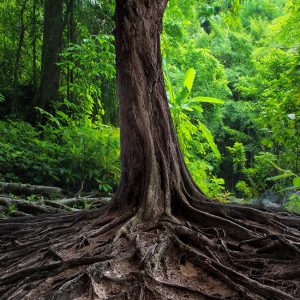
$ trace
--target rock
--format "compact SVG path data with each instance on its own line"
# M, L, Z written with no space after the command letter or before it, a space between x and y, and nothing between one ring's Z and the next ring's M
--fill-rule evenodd
M262 200L262 204L265 208L274 209L281 209L282 207L282 205L277 203L275 203L271 201L268 199L264 199Z
M265 192L257 198L252 200L251 203L252 204L258 205L264 207L262 208L271 209L282 209L282 199L279 193L272 191L267 191Z
M260 197L262 205L266 208L273 209L281 209L282 207L282 200L280 194L276 192L270 191L265 191Z

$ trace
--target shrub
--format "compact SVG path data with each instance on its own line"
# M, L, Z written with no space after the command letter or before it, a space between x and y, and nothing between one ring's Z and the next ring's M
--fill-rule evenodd
M89 120L76 120L68 119L62 124L61 120L57 119L58 124L47 123L46 125L35 128L26 122L9 120L7 121L0 121L0 179L6 181L17 181L35 184L56 185L73 190L79 189L81 182L84 182L89 189L95 188L99 188L106 192L110 191L115 188L118 182L119 174L119 130L111 126L101 124L101 122L93 123Z

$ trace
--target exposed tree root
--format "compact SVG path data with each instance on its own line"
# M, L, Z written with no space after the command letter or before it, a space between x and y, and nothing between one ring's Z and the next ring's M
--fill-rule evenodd
M8 196L0 196L0 214L2 210L3 216L7 214L13 216L28 216L33 215L35 216L43 214L54 214L69 211L78 211L80 207L82 209L87 208L99 208L106 205L110 202L111 198L106 197L94 198L88 198L84 197L61 199L57 200L35 199L33 201L29 201L24 199L15 199ZM10 207L14 207L12 211L8 211Z
M180 213L175 211L173 217L168 216L145 223L139 221L138 215L131 212L104 213L104 209L93 210L86 212L72 212L53 216L14 218L0 222L0 266L1 270L0 287L0 299L166 299L298 299L300 295L300 234L297 230L300 220L297 216L293 216L293 228L278 220L281 218L269 212L261 212L251 208L236 206L224 207L217 203L209 203L209 213L190 207ZM219 211L226 209L226 219ZM267 214L267 218L261 218L261 214ZM215 226L206 227L214 221ZM188 219L186 212L191 213ZM264 229L265 233L256 228Z

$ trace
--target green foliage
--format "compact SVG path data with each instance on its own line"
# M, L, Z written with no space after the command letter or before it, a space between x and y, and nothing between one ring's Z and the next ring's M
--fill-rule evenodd
M292 193L289 197L287 202L285 204L285 209L292 212L300 213L300 197L299 193Z
M229 151L233 158L233 164L234 172L236 173L241 170L244 170L245 168L245 164L247 160L246 158L244 145L242 143L236 142L235 143L233 147L227 147L228 151Z
M59 113L55 118L57 122L50 121L48 124L41 126L37 129L27 123L19 121L0 121L0 156L1 180L10 181L26 182L35 184L58 185L67 188L76 189L83 180L86 186L92 188L98 188L99 180L112 188L116 188L119 177L119 130L110 126L101 124L100 121L94 124L89 120L74 120L70 119L65 116L62 118Z
M32 120L35 93L38 88L41 63L43 20L43 2L30 0L22 1L13 1L0 3L0 65L0 115L4 114L6 119L0 121L0 180L9 181L26 182L36 184L56 185L75 190L84 182L85 189L99 189L105 193L115 190L119 179L119 129L108 124L117 124L117 109L115 75L115 59L113 41L111 34L113 27L112 17L114 9L114 1L107 1L101 4L96 1L74 1L73 20L68 15L67 2L64 3L66 24L63 36L63 44L59 65L61 70L60 97L53 103L51 112L36 109L42 116L43 121L42 125L33 126L22 120L22 115L16 106L17 98L21 98L22 109L30 111L28 119ZM30 93L25 95L18 91L29 87ZM28 201L34 199L29 196Z
M248 199L254 197L268 189L290 193L286 205L287 210L297 210L299 206L299 147L300 85L299 76L300 0L207 0L171 0L165 13L162 40L162 52L168 63L164 65L165 77L170 107L181 148L190 171L203 192L211 197L226 198L227 190ZM114 192L119 178L119 130L110 124L118 125L118 106L116 86L115 58L112 33L113 25L114 1L75 1L74 11L66 25L59 65L61 71L60 94L49 110L36 109L42 116L42 124L30 125L34 105L35 93L38 89L41 60L43 10L42 1L19 1L13 0L0 2L0 180L56 185L76 190L83 182L86 189L98 189L104 193ZM23 121L22 109L28 112ZM24 27L24 36L22 41L22 18ZM29 196L28 201L34 200L34 196ZM18 97L21 105L16 105ZM32 9L35 2L35 15ZM66 3L63 9L67 14Z
M180 144L193 175L197 179L197 183L205 181L207 191L209 184L204 173L211 174L212 170L225 179L227 186L234 187L236 192L246 198L250 198L271 188L282 189L289 187L290 183L281 181L277 184L267 179L278 172L273 163L286 167L294 172L299 168L299 91L298 69L299 63L299 32L294 24L299 24L299 1L272 0L230 1L187 1L177 0L170 2L164 19L165 29L163 36L163 52L168 59L167 84L174 123L178 133ZM223 106L213 108L200 101L197 95L226 100ZM196 72L189 70L186 75L193 79L193 89L183 86L186 78L182 78L183 71L192 67ZM206 147L212 152L216 144L223 161L221 165L217 161L216 152L212 160ZM207 164L194 168L191 161L200 159ZM213 137L214 142L209 147L209 140ZM201 136L200 143L196 143L199 134ZM206 128L200 129L204 123ZM200 120L200 125L194 120Z
M272 162L272 166L281 174L267 178L268 181L271 181L277 183L275 184L279 186L280 189L283 186L289 186L281 191L295 191L299 190L300 186L300 176L294 173L290 170L286 170L279 167L276 163Z
M236 190L240 193L241 193L241 195L247 199L249 199L253 197L253 194L251 189L245 181L240 180L240 181L237 182L235 186Z
M170 108L172 113L173 120L179 142L189 168L194 178L204 193L215 197L223 189L224 181L215 177L210 178L209 174L210 174L213 168L207 160L205 162L204 155L208 153L208 149L212 150L216 160L221 159L221 155L216 145L212 134L202 122L203 117L202 115L203 109L200 103L223 104L223 101L219 99L208 97L198 97L190 98L190 96L196 76L196 71L192 68L188 69L184 77L180 90L176 93L171 81L167 64L165 60L164 66L165 72L165 79L167 84Z
M74 205L73 208L80 209L90 209L92 207L92 203L89 201L87 200L89 199L83 199L83 202L82 200Z
M0 90L6 91L17 87L13 87L15 83L22 85L32 83L33 51L25 51L32 48L32 39L36 39L36 46L41 47L42 26L35 26L32 21L32 1L22 1L12 0L10 1L0 1L0 50ZM42 24L42 5L39 3L37 7L36 19L36 23ZM21 14L24 3L25 4L23 16L24 30L24 39L23 44L20 44L21 28ZM20 45L20 52L19 63L17 67L17 50ZM42 49L37 47L37 57L39 57ZM36 60L37 66L40 66L40 62Z
M180 88L182 80L182 70L188 69L188 66L192 66L196 70L197 76L194 82L192 96L200 95L210 97L224 99L230 95L230 91L227 86L227 81L225 72L223 67L217 59L212 54L208 49L203 49L195 47L196 46L191 44L178 49L181 53L181 57L175 57L169 62L170 66L170 77L176 87ZM171 57L169 53L167 57Z
M245 148L242 143L236 142L233 147L227 147L228 150L232 157L232 162L234 173L238 175L243 180L239 180L235 185L236 190L240 193L246 198L250 198L264 192L266 189L270 188L270 179L276 177L269 177L276 173L277 168L275 163L276 157L271 153L265 152L261 152L257 155L254 156L253 162L249 167L247 164L247 160Z
M10 204L7 206L7 210L6 212L8 216L12 216L17 212L17 208L16 205L12 204Z
M34 194L33 194L29 196L27 196L26 200L30 202L36 201L38 198L38 196Z
M248 28L251 28L251 24L253 24L253 20L257 21L262 20L269 22L278 17L280 17L284 8L285 0L253 0L249 1L246 1L246 2L241 12L241 17L243 25Z
M76 104L72 106L68 105L73 115L80 115L85 114L95 118L105 114L102 104L103 100L101 85L102 86L103 82L111 81L115 79L115 68L114 64L115 58L112 37L107 35L98 35L83 39L82 44L72 44L61 53L62 60L59 64L64 73L72 72L74 80L70 82L65 81L61 88L61 93L71 102ZM73 111L75 107L78 111Z
M299 130L300 101L299 68L299 45L297 40L292 41L289 35L285 38L281 35L285 27L289 28L288 24L290 19L296 20L294 13L288 14L281 18L276 19L269 28L265 45L256 49L252 55L252 59L255 70L255 75L243 78L240 83L240 91L248 97L256 100L255 104L257 112L256 125L260 130L260 135L261 143L265 148L278 156L278 164L295 172L299 171L298 155L300 139ZM300 24L300 17L297 22Z
M231 2L230 0L230 5L229 7L224 13L223 19L225 24L229 27L239 30L241 27L241 23L240 16L242 8L241 0L232 0Z

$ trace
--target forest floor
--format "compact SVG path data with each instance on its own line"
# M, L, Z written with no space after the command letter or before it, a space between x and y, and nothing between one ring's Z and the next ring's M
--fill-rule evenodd
M118 299L142 300L165 299L179 300L186 299L271 299L300 299L300 221L299 216L285 212L262 211L245 207L249 219L245 220L238 213L239 207L235 207L236 213L234 224L240 224L244 228L234 225L232 233L222 222L213 226L200 226L195 222L188 221L179 214L173 219L163 219L148 223L136 223L136 215L131 211L108 213L104 212L111 198L91 194L84 197L78 195L62 195L58 189L53 200L46 190L37 196L32 194L31 186L21 186L22 191L17 198L7 191L0 196L0 206L7 218L0 222L0 300L83 299ZM244 233L255 232L257 236L245 238ZM216 204L218 208L226 209L227 206ZM216 221L222 220L216 216Z

